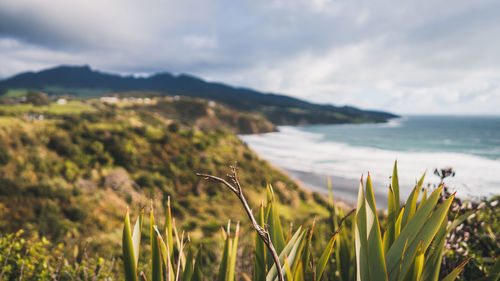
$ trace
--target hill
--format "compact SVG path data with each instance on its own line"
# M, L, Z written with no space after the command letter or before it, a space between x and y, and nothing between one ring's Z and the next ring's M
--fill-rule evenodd
M316 104L284 95L265 93L250 89L233 87L225 84L208 82L196 77L184 74L176 76L169 73L160 73L145 77L123 76L96 71L87 66L60 66L37 72L25 72L0 81L0 89L4 95L14 94L19 96L19 90L26 89L33 89L46 92L51 95L100 96L131 91L154 91L166 95L175 96L177 95L207 99L223 103L235 109L250 112L259 112L276 125L321 124L350 123L359 122L384 122L397 116L390 113L375 111L367 111L348 106L339 107L331 105Z
M127 206L137 211L152 199L160 217L168 196L172 197L172 208L179 227L190 232L192 242L196 244L203 242L208 252L217 249L212 243L217 240L219 227L226 224L229 218L236 222L246 220L243 208L236 208L238 200L221 186L209 184L196 176L195 172L225 175L229 170L229 165L237 162L240 169L240 180L253 207L265 199L265 184L272 183L288 219L298 222L312 216L326 213L326 209L319 197L301 189L291 179L262 160L241 141L229 132L238 128L217 117L230 113L230 109L214 108L212 120L205 115L185 117L168 109L177 108L182 110L203 108L207 101L182 98L178 100L163 98L154 105L112 105L101 103L95 99L85 105L85 109L78 113L51 111L51 107L39 108L46 117L42 120L23 114L10 113L0 117L0 233L11 233L23 228L28 235L45 237L56 244L63 243L70 253L75 246L106 257L119 255L122 219Z

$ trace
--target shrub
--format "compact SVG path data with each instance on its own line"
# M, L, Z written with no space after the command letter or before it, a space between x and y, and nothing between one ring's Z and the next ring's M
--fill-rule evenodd
M11 158L10 152L9 154L8 148L4 145L0 145L0 166L2 166L7 165Z
M61 212L60 208L58 204L51 200L47 200L42 202L40 208L38 217L39 219L39 233L43 236L48 236L52 238L56 239L65 233L67 229L64 224L60 217Z
M136 166L138 161L137 154L137 150L134 143L131 139L122 139L115 136L113 139L113 143L110 148L110 153L111 151L115 163L123 167L130 168Z
M67 134L57 134L51 136L48 145L49 148L55 151L60 155L63 156L67 156L71 157L72 155L76 154L76 149L70 138Z
M172 122L174 123L169 124L167 128L170 133L178 133L180 129L180 124L176 122Z
M100 154L104 151L104 146L101 142L97 141L93 141L89 146L89 148L88 148L90 153L93 154L99 155Z
M82 208L77 207L75 206L71 206L71 207L64 211L65 216L72 221L81 221L85 219L88 215L86 211Z
M167 180L162 176L158 173L143 172L138 178L136 182L139 186L147 188L152 188L156 187L162 189L166 184Z
M64 161L62 173L63 174L65 179L70 182L74 182L77 178L80 172L80 170L77 165L70 161Z

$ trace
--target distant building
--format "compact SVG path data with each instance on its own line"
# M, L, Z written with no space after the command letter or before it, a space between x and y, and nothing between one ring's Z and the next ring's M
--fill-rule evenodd
M67 104L67 100L64 98L61 98L57 99L56 103L60 105L64 105Z
M101 97L100 100L101 102L106 103L116 103L120 100L116 97Z

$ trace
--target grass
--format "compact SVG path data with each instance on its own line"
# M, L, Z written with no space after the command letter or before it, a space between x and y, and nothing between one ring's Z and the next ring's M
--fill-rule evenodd
M68 88L56 86L47 86L42 89L41 92L60 94L64 93L80 97L98 97L104 94L113 92L112 90L106 89L81 88ZM12 89L8 89L6 93L1 97L12 98L17 98L21 97L26 96L31 89L19 88Z
M17 98L21 97L26 96L29 89L24 89L21 88L17 89L11 89L7 90L7 91L3 96L3 97L10 98Z
M80 101L68 101L68 103L63 105L55 103L56 102L52 103L48 106L35 106L31 104L2 105L0 105L0 111L9 114L14 114L14 115L26 113L42 113L58 115L67 114L79 114L85 112L90 112L95 111L95 108L87 104Z
M0 116L0 126L10 126L16 124L18 121L18 119L14 117L4 116Z
M43 92L59 94L64 93L65 93L73 95L80 97L97 97L103 95L103 94L112 92L112 90L106 89L83 88L68 88L56 86L47 86L43 88Z

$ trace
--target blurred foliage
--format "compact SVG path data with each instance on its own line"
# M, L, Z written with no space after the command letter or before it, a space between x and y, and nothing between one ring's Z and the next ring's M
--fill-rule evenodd
M97 257L89 257L86 251L80 252L78 248L74 248L72 258L64 257L63 244L54 245L49 240L35 236L29 237L23 234L23 231L18 231L16 234L0 235L0 280L24 280L28 281L43 280L55 280L59 281L80 280L84 281L99 280L112 280L112 276L116 276L116 272L113 272L114 264L114 260L107 260Z
M50 104L50 100L47 94L30 90L30 91L27 92L26 99L27 102L32 104L35 106L46 106Z
M465 221L449 234L445 245L446 249L446 255L443 261L443 274L451 271L451 268L457 265L456 260L471 257L463 272L458 278L460 280L478 280L485 277L492 272L494 265L500 259L500 227L500 197L497 196L490 199L484 199L478 202L457 199L453 204L451 208L452 212L450 217L466 216ZM500 270L496 273L500 274Z

